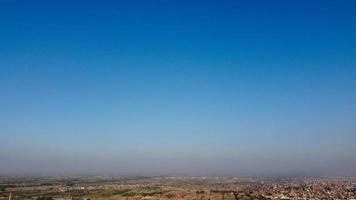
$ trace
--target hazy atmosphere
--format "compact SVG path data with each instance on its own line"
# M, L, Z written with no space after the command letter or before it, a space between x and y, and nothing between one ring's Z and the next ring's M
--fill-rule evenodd
M19 174L44 174L191 175L287 176L356 176L356 1L194 1L106 1L99 3L92 1L14 1L0 0L0 175Z

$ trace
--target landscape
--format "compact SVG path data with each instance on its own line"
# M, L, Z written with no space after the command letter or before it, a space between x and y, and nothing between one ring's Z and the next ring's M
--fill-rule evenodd
M214 199L249 200L300 199L327 200L356 199L356 178L249 178L225 177L186 177L178 176L156 177L105 177L99 176L75 177L59 176L57 177L1 177L0 182L0 198L5 200L9 198L16 200L24 199L43 200L128 200L139 200L150 199L154 200L167 199L214 200Z
M0 0L0 200L356 200L356 0Z

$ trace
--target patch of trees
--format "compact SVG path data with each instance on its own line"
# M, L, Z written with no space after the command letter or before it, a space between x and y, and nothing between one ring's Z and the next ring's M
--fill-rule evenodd
M4 192L6 190L6 186L0 186L0 192Z
M75 185L76 184L72 181L68 181L67 183L66 181L66 186L67 186L71 187Z
M42 197L38 197L37 200L53 200L53 197L46 197L40 196Z

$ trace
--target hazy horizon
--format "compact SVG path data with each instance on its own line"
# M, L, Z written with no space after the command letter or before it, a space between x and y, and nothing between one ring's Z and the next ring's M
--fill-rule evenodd
M211 175L234 176L356 176L356 1L136 1L120 2L68 1L0 1L0 174L62 174Z

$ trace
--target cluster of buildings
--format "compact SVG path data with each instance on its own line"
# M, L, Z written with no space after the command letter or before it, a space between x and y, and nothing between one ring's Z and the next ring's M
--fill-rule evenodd
M268 183L262 183L254 186L250 189L254 194L252 195L261 196L271 199L280 199L303 200L356 200L356 180L333 178L335 179L315 179L280 181Z

